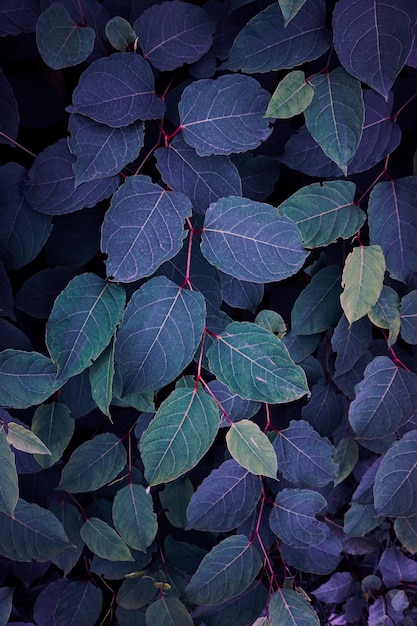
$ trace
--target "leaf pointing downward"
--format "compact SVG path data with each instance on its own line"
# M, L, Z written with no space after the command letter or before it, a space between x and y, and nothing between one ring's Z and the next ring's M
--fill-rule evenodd
M354 249L348 256L345 262L342 278L342 286L344 286L344 290L340 298L343 310L350 324L360 319L369 312L379 299L382 290L384 275L386 266L383 252L379 245L372 246L361 246Z
M266 435L262 432L257 424L245 419L231 425L226 437L227 446L230 453L237 462L254 474L266 476L276 479L276 476L278 468L276 455L271 443Z

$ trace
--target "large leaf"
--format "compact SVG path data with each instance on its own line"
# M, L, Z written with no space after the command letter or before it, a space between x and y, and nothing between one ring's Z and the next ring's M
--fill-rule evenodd
M181 193L168 191L155 184L146 176L130 176L113 196L110 208L106 213L102 229L102 250L107 256L106 265L107 275L116 281L131 282L154 273L157 268L180 251L186 232L184 228L185 218L191 216L191 201Z
M96 359L109 343L122 316L126 297L123 287L109 283L94 274L85 273L75 277L61 293L56 300L46 326L46 343L52 359L58 368L58 379L62 381L83 371Z
M267 476L276 480L277 468L277 458L271 443L266 434L262 432L257 424L248 420L241 420L235 424L232 423L226 436L226 441L229 452L238 463L247 469L253 474Z
M195 604L202 604L215 605L240 594L250 585L261 568L262 560L259 554L247 537L243 535L234 535L223 540L212 549L203 559L198 569L187 586L185 592L187 600Z
M66 404L56 402L42 405L37 408L32 419L32 432L41 439L50 452L50 455L42 454L36 454L35 458L41 467L45 469L51 466L61 458L62 454L72 437L75 426L74 421Z
M0 353L0 406L22 409L41 403L54 393L58 387L56 383L56 367L50 359L36 352L30 352L8 349Z
M172 0L161 4L156 4L145 11L142 14L134 24L134 29L138 36L144 58L149 60L152 65L162 71L172 70L186 63L194 63L207 52L212 45L215 24L205 10L197 6L176 0Z
M325 18L326 8L323 0L310 0L301 9L291 22L285 28L285 21L278 4L274 3L254 17L249 22L238 34L232 46L228 60L225 65L229 70L241 70L247 73L267 72L273 70L292 68L305 62L321 56L330 46L331 39L330 34L325 25Z
M154 77L149 63L137 54L120 52L99 59L90 65L82 74L78 85L73 92L73 104L66 109L71 113L79 113L112 127L122 127L133 123L137 120L158 119L162 117L165 111L165 106L162 100L156 96L154 89Z
M94 554L111 561L132 561L134 560L128 547L121 537L117 533L115 530L104 521L99 518L93 517L89 517L80 530L81 537L88 547Z
M324 512L327 507L327 503L324 497L317 492L305 489L294 489L286 488L278 492L275 501L275 505L271 512L269 519L269 523L272 530L282 541L288 545L315 545L321 543L329 533L329 529L325 523L315 518L318 514Z
M138 393L158 389L175 379L192 360L203 334L205 318L205 301L202 294L179 287L161 275L152 279L135 292L127 306L117 334L115 353L116 363L123 380L123 395L134 392Z
M247 399L275 403L285 403L299 398L309 393L304 371L293 362L287 350L279 338L255 324L248 322L233 322L227 326L224 332L217 336L215 341L207 353L210 369L231 391Z
M207 260L224 272L240 280L257 283L264 283L282 280L296 273L303 265L307 254L303 247L300 231L293 221L286 217L280 217L271 205L231 196L233 197L223 198L211 205L206 212L202 237L202 251Z
M2 470L2 479L0 483L0 512L12 515L14 511L19 498L18 477L15 462L15 456L6 437L3 427L0 431L0 462Z
M411 49L412 41L412 27L417 18L417 8L415 3L410 3L406 0L339 0L333 14L334 45L339 59L349 73L371 86L383 96L387 97L396 76L404 64Z
M346 175L348 163L357 150L361 138L364 115L364 105L361 86L359 81L348 74L344 69L339 67L328 73L314 77L310 81L314 89L314 95L311 103L305 112L306 125L312 136L326 154Z
M269 611L272 624L276 624L280 626L319 626L320 623L317 615L311 607L305 597L293 590L282 588L271 596Z
M148 494L143 486L132 483L118 491L114 499L112 510L112 515L115 528L128 545L137 550L144 552L152 543L154 539L158 528L156 516L153 509L152 497Z
M369 312L376 303L381 295L386 265L383 251L379 245L365 246L362 245L353 249L346 259L343 271L342 278L343 293L340 298L341 304L346 317L351 324L360 319Z
M322 183L315 183L303 187L289 198L279 205L278 210L281 215L288 215L296 224L300 230L305 248L312 248L326 246L334 242L340 237L347 239L356 233L364 223L366 215L354 202L355 184L349 181L326 181Z
M212 444L218 430L219 418L218 408L214 400L209 396L194 389L178 388L172 392L162 404L150 424L141 437L139 448L145 468L145 476L150 486L171 481L180 476L197 464Z
M189 613L181 601L176 597L166 596L162 595L159 599L149 605L146 611L146 624L157 624L161 626L193 626L193 621Z
M92 439L81 444L72 454L62 472L59 488L70 493L78 493L96 490L114 479L121 471L126 463L126 451L121 441L114 434L104 433L96 436Z
M194 148L199 156L222 155L247 151L255 148L268 138L272 131L269 120L263 117L269 101L269 95L254 78L243 75L224 75L214 80L208 79L199 80L186 87L182 95L179 105L180 122L185 142ZM210 137L209 143L206 137Z

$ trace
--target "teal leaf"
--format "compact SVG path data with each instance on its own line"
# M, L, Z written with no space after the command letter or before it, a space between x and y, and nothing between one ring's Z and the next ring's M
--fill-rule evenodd
M133 44L136 38L136 34L127 20L117 15L108 21L105 28L105 33L108 40L112 47L120 51L125 51L129 45Z
M123 287L110 284L94 274L84 273L72 279L67 286L56 299L46 326L46 342L53 361L57 364L59 382L83 372L90 365L92 360L96 359L109 343L122 316L126 297Z
M262 309L256 316L254 322L257 325L279 335L285 333L287 329L285 322L281 315L275 311L267 309Z
M303 247L300 231L293 221L286 217L280 217L275 209L270 205L232 196L227 198L223 198L211 205L206 212L202 237L202 252L208 261L227 274L241 280L257 283L264 283L282 280L296 273L303 265L307 255Z
M187 601L197 604L215 605L240 594L252 583L262 566L262 560L258 552L245 535L234 535L223 540L214 547L203 559L198 569L186 587L185 594Z
M113 382L115 370L114 359L115 342L113 338L108 346L91 365L89 369L89 376L92 396L98 407L111 421L110 406L113 395Z
M329 527L315 517L327 509L327 501L322 495L315 491L304 489L294 489L286 488L278 492L275 501L275 505L270 514L269 525L276 536L288 545L301 546L315 545L321 543L329 533Z
M37 435L27 428L12 421L7 424L8 431L7 434L7 441L17 450L27 453L36 453L42 455L51 455L51 451L47 447Z
M364 118L364 105L360 81L350 75L342 68L338 67L332 71L312 78L310 82L314 89L314 95L311 103L305 112L306 125L313 138L320 146L325 154L338 165L346 176L348 163L357 150L361 137Z
M194 493L194 489L191 480L187 477L181 477L166 484L160 493L159 496L165 514L171 524L178 528L186 528L187 524L187 508Z
M365 213L354 203L355 185L352 181L325 181L321 183L313 183L302 188L278 206L278 210L281 215L286 215L296 223L300 230L305 248L314 248L328 245L334 242L339 238L347 239L356 233L362 226L366 217Z
M400 317L401 325L401 337L408 343L413 345L417 344L417 290L413 290L401 299Z
M409 552L413 554L417 552L417 514L412 516L404 518L400 517L395 519L394 528L396 536L401 543Z
M75 427L75 423L67 406L59 402L53 402L48 404L44 404L38 407L35 412L32 419L32 433L36 435L45 445L49 451L48 455L44 452L40 454L35 451L35 459L44 470L50 467L61 458L63 452L71 440Z
M62 472L59 488L70 493L79 493L97 490L114 479L124 468L127 458L126 451L121 441L114 434L104 433L96 436L92 439L81 444L72 454Z
M156 516L153 509L152 496L148 494L143 486L131 483L117 492L113 502L112 512L113 522L116 529L120 535L128 545L136 550L144 552L152 543L156 535L158 527Z
M149 177L140 175L129 177L113 196L110 208L106 213L103 224L101 246L103 253L107 254L106 267L107 274L113 281L131 282L153 274L162 263L175 256L181 249L185 235L184 220L191 215L191 201L181 193L168 191L153 183Z
M383 251L379 245L373 245L371 246L361 246L357 247L347 256L344 267L342 277L343 292L340 299L343 310L350 324L358 320L368 313L376 303L381 295L386 265Z
M0 353L0 406L21 409L42 403L57 390L56 377L56 367L50 359L39 353L8 349Z
M0 462L2 470L2 479L0 483L0 512L12 515L15 509L19 496L18 477L15 462L15 457L7 439L3 427L0 431Z
M279 5L285 21L285 26L287 26L290 21L295 17L304 4L305 4L306 0L278 0Z
M76 580L69 583L64 592L59 602L53 619L57 625L66 625L79 624L85 626L95 626L100 616L102 608L103 597L101 590L89 581Z
M391 347L397 340L400 331L401 323L399 307L400 305L400 299L398 293L391 287L383 285L381 293L378 300L368 313L368 316L372 323L377 326L389 330L388 341L388 346Z
M165 277L154 277L134 293L127 306L117 334L115 352L116 366L123 380L123 396L134 392L141 393L161 388L176 378L192 360L203 334L206 314L205 299L201 293L179 287Z
M292 332L304 335L312 335L326 330L334 324L340 318L342 311L340 304L340 296L342 289L340 284L341 278L339 266L334 265L329 265L315 273L308 286L304 288L295 302L291 312L291 316Z
M278 470L276 454L270 441L267 436L256 423L245 419L231 424L226 437L226 441L228 449L233 458L241 465L253 474L265 476L275 479Z
M318 616L309 604L305 597L296 591L283 588L272 595L270 602L269 611L271 623L283 626L319 626L320 622Z
M36 38L38 49L43 59L48 66L55 70L77 65L86 60L93 50L95 39L95 32L93 28L75 23L63 4L55 2L40 14L36 27Z
M161 597L156 601L149 605L146 611L146 625L157 624L163 626L193 626L193 621L189 613L183 603L176 597L161 595Z
M268 105L265 117L282 118L289 118L302 113L310 104L314 94L314 90L306 80L304 72L298 70L290 72L281 80L274 92Z
M417 504L417 431L410 431L392 445L382 458L381 463L376 474L373 492L374 496L374 505L378 514L395 517L409 517L415 515Z
M150 486L174 480L196 465L212 445L218 429L219 421L219 412L215 401L209 396L194 389L180 388L173 391L161 405L155 416L141 438L139 448L145 468L145 476Z
M344 524L343 528L344 532L348 537L363 536L370 532L375 528L380 525L384 518L384 516L377 516L373 504L363 504L356 502L352 502L351 506L344 516Z
M0 512L0 554L15 561L24 562L30 562L34 559L40 562L47 562L69 546L68 540L61 523L51 512L33 503L29 503L19 499L15 508L13 515L4 512Z
M127 609L138 609L147 606L153 599L157 593L157 590L151 577L145 575L142 577L128 578L124 580L117 593L117 605Z
M224 332L217 336L215 341L207 353L210 370L215 376L233 392L245 399L253 400L262 402L283 403L297 399L309 393L305 374L300 366L295 365L281 340L270 332L250 322L233 322L227 326Z
M348 436L347 438L341 439L337 445L333 460L338 466L334 483L335 486L342 482L351 472L356 465L359 457L359 449L358 445L354 439Z
M91 551L101 557L113 561L132 561L134 560L128 547L121 537L117 533L115 530L104 521L95 517L89 517L80 530L81 537Z

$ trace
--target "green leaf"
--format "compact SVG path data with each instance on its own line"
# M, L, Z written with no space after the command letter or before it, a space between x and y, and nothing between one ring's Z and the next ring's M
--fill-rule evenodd
M0 511L12 515L16 506L19 497L18 478L15 462L15 456L7 440L5 432L2 427L0 430L0 461L1 469L0 492Z
M4 512L0 513L0 554L15 561L24 562L30 562L34 559L40 562L47 562L69 546L68 540L61 523L51 512L33 503L29 503L19 498L13 516Z
M121 440L113 434L105 433L96 436L91 440L80 445L72 454L68 462L63 468L59 488L70 493L78 493L96 490L113 480L125 466L127 458L126 451Z
M299 593L293 590L282 588L271 597L269 608L269 613L271 621L274 626L320 626L320 622L318 616L310 606L307 600Z
M127 20L120 16L116 16L107 22L105 29L106 36L109 42L116 50L125 51L128 46L134 42L136 38L136 34Z
M188 522L187 517L187 508L193 494L193 486L189 478L180 478L165 485L164 489L159 494L160 500L166 516L172 525L178 528L185 528Z
M267 330L273 333L281 334L286 332L287 328L284 320L281 315L272 310L264 309L257 314L255 318L254 323Z
M224 332L217 336L216 340L208 350L207 355L209 362L210 371L233 392L245 399L274 403L285 403L299 398L309 393L304 370L293 362L286 348L279 338L255 324L250 322L233 322L227 326Z
M111 421L110 406L113 395L113 382L115 370L114 357L115 343L113 338L108 346L99 356L90 367L89 373L92 396L98 407Z
M331 72L311 78L310 83L314 89L314 95L311 103L305 112L306 125L313 138L320 146L325 154L338 165L346 177L348 163L355 153L361 139L364 116L364 105L360 81L350 75L342 67L338 67Z
M334 483L335 486L342 482L351 472L357 463L359 456L359 447L355 440L350 437L340 440L336 448L336 451L333 458L334 463L338 466Z
M111 561L134 561L131 553L127 545L114 529L101 519L94 517L89 517L80 530L80 534L87 546L94 554Z
M139 448L145 468L145 478L151 486L174 480L196 465L212 445L219 426L219 411L216 403L211 397L194 389L180 388L174 390L162 404L150 424L141 437Z
M398 518L395 520L394 527L395 533L397 537L404 547L411 553L415 554L417 551L417 514L406 518Z
M146 622L147 626L155 626L156 624L159 626L193 626L193 620L185 607L179 599L175 597L169 597L162 595L159 599L148 607L146 611Z
M339 238L347 239L356 233L362 226L366 218L366 214L354 203L354 199L356 186L353 182L337 180L311 184L303 187L278 206L279 213L290 217L297 225L300 230L305 248L314 248L328 245L334 242Z
M302 113L310 104L314 94L314 90L306 80L304 72L297 70L288 73L280 82L274 92L269 103L264 117L283 118L289 118Z
M126 297L123 287L109 283L94 274L84 273L73 278L64 290L60 293L55 302L46 326L46 343L52 359L58 368L58 380L62 381L81 372L89 366L92 360L96 359L109 343L122 316Z
M343 292L340 299L343 310L350 324L360 319L369 312L379 299L382 291L384 275L386 267L384 255L379 245L361 246L357 247L350 253L346 259L342 276L342 280Z
M75 424L69 409L65 404L57 402L52 403L39 406L35 412L32 421L32 432L40 438L50 451L49 456L35 454L35 459L44 470L50 467L61 458L63 452L69 443L74 432Z
M390 348L397 340L401 325L400 312L400 299L398 293L391 287L383 285L381 293L378 300L368 313L368 316L372 323L381 328L387 329L389 330L388 345Z
M293 19L304 4L305 4L306 0L278 0L279 5L285 21L285 26L287 26L289 22Z
M270 477L276 480L278 467L276 454L271 443L266 434L262 432L258 425L246 419L244 419L231 425L226 436L226 440L228 449L233 458L241 465L255 475L261 475Z
M223 602L240 594L250 585L262 567L262 560L258 552L245 535L234 535L223 540L212 549L203 559L199 567L186 587L185 594L187 601L197 604L214 605Z
M0 406L23 409L43 402L60 387L56 384L56 367L50 359L36 352L29 352L7 349L0 353Z
M118 491L114 499L112 511L113 521L115 528L128 545L137 550L145 552L147 548L151 545L156 535L158 528L157 520L153 508L152 496L147 492L143 486L136 484L130 484Z
M14 422L9 422L8 424L7 441L16 449L28 453L35 453L43 455L51 455L51 452L39 437L30 430Z

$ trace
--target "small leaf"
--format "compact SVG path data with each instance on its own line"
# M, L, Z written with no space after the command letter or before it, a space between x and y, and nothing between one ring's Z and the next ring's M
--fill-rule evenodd
M67 406L59 402L54 402L39 406L34 413L32 421L32 432L40 438L50 452L48 457L45 453L35 454L35 459L44 470L50 467L61 458L63 452L71 440L75 427L75 423Z
M121 537L107 523L100 519L95 517L89 517L80 530L81 537L92 552L105 559L113 561L132 561L134 560L128 547Z
M19 496L18 476L15 463L15 455L11 449L3 428L0 431L0 462L2 470L2 479L0 482L0 512L13 515Z
M314 94L314 90L306 80L304 72L298 70L290 72L281 80L274 92L268 105L265 117L282 118L289 118L302 113L310 104Z
M153 509L152 497L148 494L143 486L135 484L130 484L117 492L114 499L112 511L113 521L116 529L120 535L130 547L143 552L151 545L155 537L158 528L156 516Z
M229 452L238 463L247 469L253 474L266 476L276 479L276 476L278 468L276 455L270 441L265 433L263 433L257 424L248 420L242 420L231 425L226 436L226 441Z
M159 497L166 516L171 524L178 528L186 528L187 524L187 508L193 495L194 491L192 483L188 477L181 477L164 485L164 490L160 492Z
M159 599L149 605L146 611L146 625L157 624L163 626L193 626L193 621L189 613L183 604L178 598L161 595Z
M417 515L415 515L405 518L396 518L395 520L394 527L395 533L398 539L401 543L410 553L415 554L417 551Z
M329 535L329 528L325 523L316 519L317 514L324 512L327 508L327 502L323 496L317 492L305 489L292 489L286 488L278 492L275 501L275 505L270 514L269 523L272 531L287 545L306 546L319 544Z
M255 318L254 323L270 331L279 335L285 333L287 329L285 322L281 315L272 310L264 309L257 314Z
M389 329L388 346L392 346L396 342L400 329L401 323L399 307L400 303L400 299L397 292L393 288L383 285L383 287L379 299L368 313L369 318L377 327Z
M417 290L413 290L401 299L400 317L401 323L401 337L408 343L413 345L417 344Z
M264 295L264 286L262 284L240 280L234 277L219 271L221 280L223 299L228 305L237 308L247 309L253 313L255 313Z
M98 407L111 421L110 406L113 395L113 381L115 369L114 362L114 355L115 343L113 338L108 346L94 362L89 369L89 374L92 396Z
M272 595L270 602L269 611L272 624L276 624L282 626L319 626L320 622L318 617L305 598L299 593L293 590L283 588Z
M281 10L285 20L285 28L291 20L295 17L304 4L305 4L306 0L278 0Z
M335 486L342 482L349 475L356 465L359 457L359 449L358 445L354 439L348 437L340 440L336 448L336 451L334 455L333 460L338 466L336 477L334 482Z
M7 349L0 353L0 405L4 407L11 407L21 409L43 402L56 391L58 387L55 381L56 377L56 367L50 359L36 352L28 352L17 350Z
M9 422L8 424L7 441L16 449L28 453L35 453L45 455L51 455L51 451L47 447L32 431L14 422Z
M376 245L370 246L361 246L357 247L350 253L346 259L342 276L343 293L341 295L340 299L343 310L350 324L358 320L368 313L376 303L381 295L383 284L384 275L386 267L384 255L380 246Z
M136 34L127 20L120 16L116 16L107 22L105 29L105 33L108 40L112 47L120 51L125 51L131 43L132 45L136 39Z
M337 376L347 373L353 368L355 364L365 352L371 342L372 336L372 326L366 316L350 325L345 315L342 315L335 329L331 340L332 348L337 354L335 362L336 372Z

